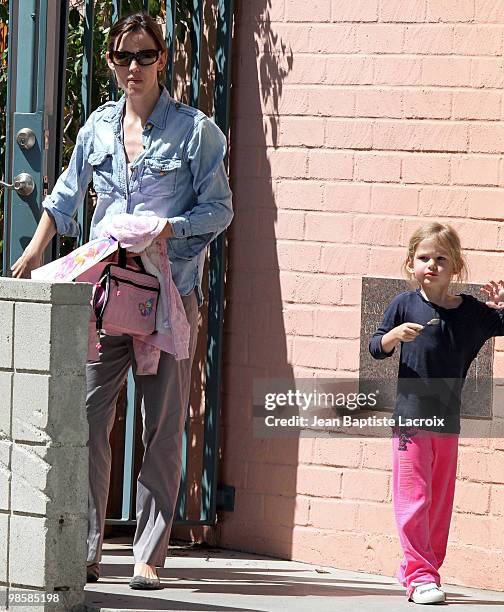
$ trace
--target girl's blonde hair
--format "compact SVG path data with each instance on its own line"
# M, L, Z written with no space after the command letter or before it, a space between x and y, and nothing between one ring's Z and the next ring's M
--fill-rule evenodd
M407 266L413 262L418 245L424 240L435 240L440 247L447 252L453 265L455 272L455 280L460 283L465 282L468 275L468 270L466 261L462 251L460 239L458 233L449 225L436 222L432 222L421 227L416 230L411 237L408 246L407 256L403 264L403 271L405 275L410 281L414 278L412 273L408 271Z

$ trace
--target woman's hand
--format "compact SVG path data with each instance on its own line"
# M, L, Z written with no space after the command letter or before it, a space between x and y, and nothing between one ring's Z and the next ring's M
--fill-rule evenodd
M42 265L42 258L43 254L32 250L28 246L22 255L13 265L11 269L13 278L30 278L32 270L36 269Z
M504 309L504 281L500 280L498 282L490 281L482 287L482 291L486 293L488 297L488 301L486 301L486 305L494 309Z

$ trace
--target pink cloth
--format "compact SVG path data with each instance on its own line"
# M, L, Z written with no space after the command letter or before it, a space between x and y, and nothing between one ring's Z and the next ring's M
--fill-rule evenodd
M395 518L404 557L396 574L400 583L407 588L407 595L410 596L415 586L411 583L434 582L440 586L439 570L445 558L453 504L458 450L458 435L432 432L424 430L402 428L401 433L395 432L393 439L393 494Z
M77 251L39 269L32 277L68 282L73 281L97 283L105 266L108 262L117 260L117 249L118 243L125 248L140 254L144 266L148 272L156 275L160 283L160 295L156 323L156 333L148 336L133 336L133 344L137 368L136 373L140 375L156 374L161 350L171 354L178 360L187 359L189 355L190 328L181 297L173 280L165 240L156 240L168 221L153 215L145 216L122 213L115 216L103 230L103 235L83 246ZM89 327L88 361L97 361L99 357L95 320L93 315ZM129 261L128 265L136 266Z

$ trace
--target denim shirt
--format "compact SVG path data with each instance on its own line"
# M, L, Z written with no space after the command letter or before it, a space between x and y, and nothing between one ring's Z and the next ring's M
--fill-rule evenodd
M153 215L169 219L175 237L167 239L168 254L174 281L181 295L187 295L196 289L200 305L202 301L201 284L206 246L228 226L233 217L231 193L223 161L226 150L226 138L217 126L200 111L173 100L164 87L151 115L145 124L142 136L144 151L131 163L129 175L123 142L122 118L126 100L124 95L119 101L106 103L93 112L79 132L69 165L58 179L50 195L45 198L43 206L54 220L58 233L69 236L79 236L79 227L74 218L77 208L82 202L91 179L97 196L97 203L91 223L90 239L101 236L113 215L126 212L138 215Z

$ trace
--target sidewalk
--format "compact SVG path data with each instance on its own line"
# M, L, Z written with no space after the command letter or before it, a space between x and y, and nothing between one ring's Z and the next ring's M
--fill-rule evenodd
M102 576L99 582L86 587L86 603L88 612L157 611L211 612L343 612L363 610L369 612L413 610L417 607L406 600L403 589L390 578L295 562L272 559L250 554L226 550L177 547L171 548L164 569L159 572L165 589L148 593L130 590L128 584L133 566L131 547L121 539L106 542L101 568ZM445 586L451 610L461 610L465 612L502 610L504 605L504 593L451 586Z

